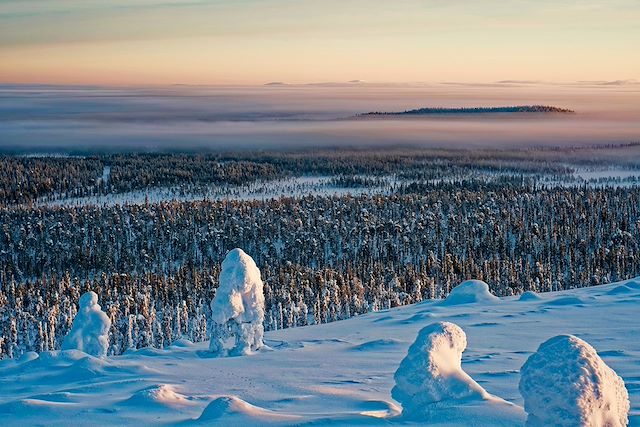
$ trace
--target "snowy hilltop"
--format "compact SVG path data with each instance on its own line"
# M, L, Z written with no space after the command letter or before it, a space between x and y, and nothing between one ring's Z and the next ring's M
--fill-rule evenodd
M332 323L265 332L262 340L272 351L253 351L242 357L215 357L207 342L195 344L181 339L168 348L131 350L120 356L96 357L78 349L26 354L19 359L0 361L0 417L3 425L186 425L252 426L273 425L352 425L523 426L527 425L608 426L640 425L640 351L638 305L640 301L640 278L614 284L519 297L494 298L486 294L483 282L471 281L443 301L430 301L371 313ZM220 276L227 289L215 298L238 302L218 320L249 322L257 318L251 311L261 283L259 272L242 251L231 251ZM84 295L73 328L82 337L102 336L86 320L99 311L95 298Z

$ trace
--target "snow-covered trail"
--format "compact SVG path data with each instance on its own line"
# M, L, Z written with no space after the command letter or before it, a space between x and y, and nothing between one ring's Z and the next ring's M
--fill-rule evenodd
M243 357L210 358L206 343L194 344L182 342L166 350L145 349L101 360L74 351L26 355L22 360L0 362L0 419L3 425L192 425L251 425L280 424L385 425L391 423L411 424L394 418L401 408L392 399L393 375L420 329L435 321L449 321L461 326L467 335L468 345L463 355L462 368L488 392L521 406L523 402L518 390L519 370L529 355L546 339L559 334L574 334L592 344L601 356L625 381L631 400L630 426L640 424L640 283L640 278L620 283L546 294L524 301L508 297L497 301L454 305L433 301L374 313L334 323L265 333L265 341L273 350ZM498 425L487 408L477 407L475 411L477 425ZM503 425L523 425L524 417L518 413L504 419ZM456 425L460 423L443 412L443 416L433 420L439 425Z

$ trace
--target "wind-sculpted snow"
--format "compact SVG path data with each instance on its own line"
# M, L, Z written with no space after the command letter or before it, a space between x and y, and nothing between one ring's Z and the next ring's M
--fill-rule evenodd
M428 405L449 400L483 400L488 398L489 394L467 374L462 370L461 363L462 354L467 345L466 335L460 327L452 323L446 322L440 322L429 325L421 330L399 367L394 376L396 385L392 391L392 397L403 404L404 411L407 415L423 411Z
M220 396L208 404L199 418L198 421L204 422L208 425L217 421L222 425L235 425L239 426L273 424L297 424L301 417L285 414L279 414L253 405L235 396Z
M495 405L505 405L499 410L513 409L514 414L519 412L517 408L509 408L509 404L503 400L490 394L464 371L461 366L463 352L467 346L466 334L458 325L448 322L437 322L422 329L395 373L394 377L396 384L392 391L392 397L403 405L403 418L426 421L437 419L449 407L458 407L471 404L476 407L483 402Z
M250 357L212 357L206 342L194 344L182 339L163 349L131 349L122 355L97 358L77 350L35 353L29 352L18 358L0 361L0 424L4 427L40 425L55 426L82 425L119 426L136 425L192 426L332 425L475 426L524 426L526 422L525 402L518 388L521 368L542 342L556 334L573 334L585 339L598 350L600 357L625 380L630 400L629 425L640 426L640 351L638 305L640 301L640 280L541 294L541 300L518 301L517 297L501 298L499 303L447 305L432 301L374 312L333 323L265 332L264 341L274 351L260 351ZM394 376L422 329L435 322L455 322L466 334L466 349L462 353L459 334L436 333L448 351L438 351L438 377L443 380L437 396L450 398L426 405L409 417L405 401L397 402L393 399ZM579 298L583 303L552 307L544 303L566 297ZM441 387L449 383L452 373L463 378L460 388ZM548 369L535 371L540 377L554 371L553 363ZM422 371L416 371L416 377L427 377L426 360ZM610 292L620 286L626 286L625 292ZM428 360L429 353L421 352L422 359Z
M82 295L79 301L79 309L78 313L74 319L72 328L64 339L62 346L62 350L69 350L74 349L79 350L96 357L103 357L107 355L109 343L109 330L111 326L111 322L108 316L101 310L96 292L90 291Z
M522 367L519 388L524 398L525 409L528 413L527 426L534 427L541 427L553 425L561 427L587 426L598 427L622 427L628 425L629 397L623 381L600 357L592 346L583 340L571 335L560 335L545 341Z
M219 280L220 285L211 304L213 325L211 334L210 349L214 354L222 356L229 354L234 355L243 355L259 349L264 346L263 341L264 302L263 284L259 270L252 258L241 249L237 248L229 252L222 264ZM229 339L235 340L233 348L228 349L225 342Z
M519 296L519 301L537 301L541 299L540 295L537 293L533 291L527 291L523 293Z
M442 303L444 305L453 305L475 303L481 302L486 303L498 302L500 300L490 292L488 284L481 280L467 280L456 286Z

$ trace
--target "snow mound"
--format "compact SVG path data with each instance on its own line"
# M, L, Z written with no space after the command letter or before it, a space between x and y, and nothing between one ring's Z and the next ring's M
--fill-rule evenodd
M371 351L382 350L392 348L396 348L401 345L402 345L402 341L395 339L390 338L388 339L380 339L368 341L354 346L350 349L357 351L364 351L362 352Z
M482 302L494 302L499 301L499 298L490 293L488 284L480 280L469 280L463 282L454 288L444 301L440 304L445 305L455 305Z
M195 344L191 341L187 339L182 338L177 340L173 341L169 347L174 348L190 348L195 346Z
M255 406L243 400L236 396L229 395L216 398L207 405L198 419L198 421L211 422L219 421L221 425L247 425L262 425L271 422L281 423L287 421L293 421L300 418L296 416L287 414L279 414L269 410Z
M26 363L30 362L39 358L39 354L33 351L28 351L30 352L26 352L15 361L20 364L22 363Z
M96 357L106 357L109 344L108 333L111 326L111 322L108 316L101 310L96 293L89 291L82 295L79 301L79 310L74 319L73 324L71 329L63 341L62 350L79 350Z
M187 397L177 392L174 386L167 384L162 384L149 387L138 391L122 404L127 405L142 407L149 409L154 408L158 408L167 409L189 405L193 405L195 403Z
M527 426L607 426L612 427L628 425L628 413L630 408L629 397L623 381L598 355L593 347L579 338L569 335L561 335L552 338L541 344L536 353L530 356L522 367L519 388L524 399L525 410L528 414Z
M624 285L620 285L612 289L607 292L607 295L619 295L633 293L634 291L633 289L628 286Z
M63 367L84 368L93 372L98 372L111 365L110 359L100 358L89 354L80 350L73 349L71 350L47 351L40 353L37 362L43 367Z
M395 373L394 377L396 384L392 391L392 397L403 405L403 416L410 417L422 414L429 405L446 401L488 400L491 396L464 371L461 366L461 358L467 344L465 332L458 326L448 322L437 322L422 329Z
M564 296L548 301L544 303L545 305L556 306L561 306L578 305L585 304L585 301L578 297L572 296Z
M201 421L218 419L226 413L234 412L237 413L243 413L251 415L260 410L260 409L235 396L223 396L217 398L208 404L198 419Z
M211 304L213 325L211 334L210 351L219 356L248 354L263 347L263 332L264 308L265 304L260 271L252 258L241 249L237 248L229 252L223 262L219 279L219 286ZM226 348L227 341L232 338L236 341L231 349Z
M536 301L541 300L541 298L538 293L537 293L533 291L526 291L519 297L519 301Z

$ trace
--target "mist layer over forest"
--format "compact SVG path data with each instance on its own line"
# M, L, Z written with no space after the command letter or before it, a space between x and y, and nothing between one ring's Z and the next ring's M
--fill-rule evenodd
M408 146L462 148L508 148L532 146L602 144L636 141L640 139L640 85L633 82L586 82L567 84L549 84L507 81L493 84L441 83L437 84L369 84L360 82L299 85L274 84L254 87L215 87L178 85L161 87L113 87L22 85L0 85L0 151L74 153L122 151L221 150L232 146L236 149L272 149L367 146ZM438 117L395 117L374 121L349 119L357 114L370 111L401 111L419 108L503 107L514 105L548 105L575 110L577 114L565 115Z

